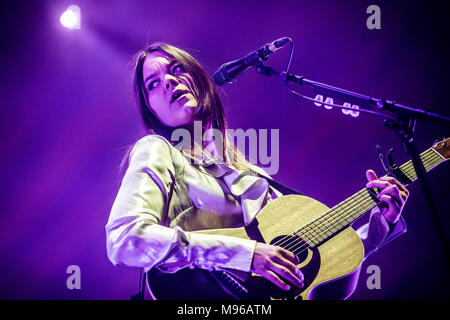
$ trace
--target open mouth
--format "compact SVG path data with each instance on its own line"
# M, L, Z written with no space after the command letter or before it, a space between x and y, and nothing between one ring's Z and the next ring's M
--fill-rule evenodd
M189 92L185 91L177 91L172 94L171 103L178 99Z

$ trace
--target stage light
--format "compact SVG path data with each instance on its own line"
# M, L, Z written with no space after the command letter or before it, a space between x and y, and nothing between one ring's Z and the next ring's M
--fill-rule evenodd
M81 29L81 11L79 6L75 5L71 5L63 12L60 18L60 23L65 27L69 29Z

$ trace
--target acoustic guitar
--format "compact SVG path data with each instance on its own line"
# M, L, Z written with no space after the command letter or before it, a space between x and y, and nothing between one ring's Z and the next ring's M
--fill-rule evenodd
M298 266L304 275L304 285L301 290L292 285L289 291L281 290L263 277L247 272L243 278L230 270L210 271L198 268L184 268L175 273L164 273L153 267L148 273L148 288L155 299L174 300L213 300L286 299L345 299L351 295L356 287L364 254L363 245L359 237L351 227L352 223L376 206L379 201L375 196L379 190L364 188L335 206L330 208L316 200L302 195L288 195L277 198L267 204L258 214L252 223L246 227L195 231L196 233L224 235L254 240L282 247L292 252L299 257L301 262ZM419 155L427 172L448 159L450 155L450 138L447 138ZM393 171L392 175L406 185L416 180L417 176L412 162L408 161Z

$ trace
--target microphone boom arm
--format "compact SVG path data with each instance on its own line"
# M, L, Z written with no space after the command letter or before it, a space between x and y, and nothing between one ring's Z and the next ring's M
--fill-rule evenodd
M347 90L335 87L322 83L310 80L304 77L286 72L278 72L267 66L260 66L256 69L259 73L268 76L278 76L286 83L291 82L303 86L309 87L313 89L318 93L322 94L325 96L330 97L354 104L369 110L388 110L402 117L407 116L426 121L433 121L445 126L450 127L450 118L424 110L411 107L399 104L394 101L384 99L380 99L357 93ZM386 119L393 119L387 115L386 115Z

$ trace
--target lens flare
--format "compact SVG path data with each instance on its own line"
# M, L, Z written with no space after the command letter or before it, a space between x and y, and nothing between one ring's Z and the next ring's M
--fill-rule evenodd
M65 27L69 29L81 29L81 11L79 6L75 5L71 5L63 12L60 18L60 23Z

